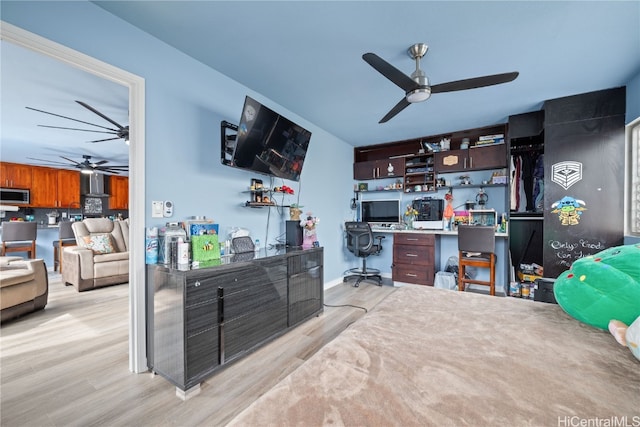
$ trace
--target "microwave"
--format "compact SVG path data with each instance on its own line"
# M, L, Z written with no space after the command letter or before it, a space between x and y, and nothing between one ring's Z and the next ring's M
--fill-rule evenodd
M23 205L30 205L30 190L26 189L0 188L0 204Z

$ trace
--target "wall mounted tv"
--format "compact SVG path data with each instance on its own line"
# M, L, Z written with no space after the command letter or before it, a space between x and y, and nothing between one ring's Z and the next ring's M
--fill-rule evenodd
M222 163L231 166L251 171L294 181L299 181L311 136L311 132L291 121L251 98L246 96L236 136L226 134L224 127L234 129L226 122L222 122Z

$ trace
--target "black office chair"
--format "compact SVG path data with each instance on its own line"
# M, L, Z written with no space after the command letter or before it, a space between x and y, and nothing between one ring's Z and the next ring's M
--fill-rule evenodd
M384 236L373 236L372 230L367 222L346 222L345 224L347 247L355 256L362 258L362 268L353 268L348 270L342 282L346 282L353 278L357 278L353 285L356 288L364 280L376 280L378 285L382 287L382 279L379 269L367 268L366 263L366 258L370 255L377 255L382 251L382 246L381 242ZM374 239L378 239L378 243L374 243Z

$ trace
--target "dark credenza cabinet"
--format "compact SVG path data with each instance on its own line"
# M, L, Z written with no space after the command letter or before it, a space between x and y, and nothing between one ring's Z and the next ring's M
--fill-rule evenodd
M218 266L184 271L159 264L147 266L148 317L147 346L148 363L153 372L162 376L174 384L180 392L196 389L200 383L226 364L238 359L304 321L323 311L323 248L314 248L272 254L264 250L253 259L239 261L227 256L224 263Z

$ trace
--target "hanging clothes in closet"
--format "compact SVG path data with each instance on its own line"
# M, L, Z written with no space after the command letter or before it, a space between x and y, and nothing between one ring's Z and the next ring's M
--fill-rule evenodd
M532 148L526 147L523 149L512 149L511 162L511 184L510 203L511 211L518 212L535 212L542 211L543 207L544 191L544 158L540 148L536 147Z

